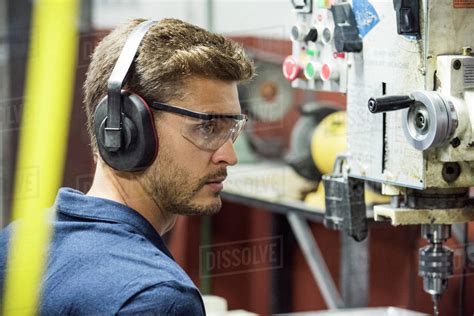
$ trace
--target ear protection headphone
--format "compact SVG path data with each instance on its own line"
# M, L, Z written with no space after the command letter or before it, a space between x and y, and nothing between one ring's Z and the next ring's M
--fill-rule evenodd
M108 87L107 96L103 98L97 106L94 115L94 131L96 136L99 152L103 160L112 168L123 171L140 171L151 165L156 157L158 149L158 140L156 134L152 112L143 98L136 94L122 90L130 71L131 66L135 59L140 44L147 31L154 25L156 21L144 21L133 30L128 37L108 81Z

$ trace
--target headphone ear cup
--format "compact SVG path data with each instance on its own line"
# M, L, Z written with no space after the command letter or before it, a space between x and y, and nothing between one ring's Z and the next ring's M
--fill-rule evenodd
M122 110L122 147L117 151L110 151L104 145L104 139L107 114L107 97L101 100L94 113L94 129L97 141L99 152L103 160L111 167L117 170L124 171L137 171L144 170L152 164L156 157L158 149L158 141L154 124L153 115L147 103L139 96L122 90L123 105Z

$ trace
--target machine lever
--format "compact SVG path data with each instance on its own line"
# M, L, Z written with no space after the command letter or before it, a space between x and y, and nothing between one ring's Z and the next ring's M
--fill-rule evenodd
M415 100L411 96L405 95L398 95L394 96L387 96L376 98L370 98L368 102L368 108L371 113L378 113L397 110L407 108L414 104Z

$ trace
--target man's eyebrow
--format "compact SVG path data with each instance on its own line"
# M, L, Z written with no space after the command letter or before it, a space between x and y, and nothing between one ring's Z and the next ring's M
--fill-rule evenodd
M214 112L208 111L210 112L204 111L202 112L200 112L204 114L215 115L219 116L219 115L223 116L222 115L226 116L224 115L238 115L245 114L240 111L241 112Z
M215 104L211 105L207 104L194 104L193 107L195 108L199 108L199 110L195 110L193 111L198 111L204 113L220 113L218 112L221 108L225 108L220 104ZM233 109L231 108L237 109L241 112L242 107L240 103L235 104L231 104L229 103L230 106L226 108L228 108ZM231 113L233 112L225 112L225 114ZM242 114L240 113L235 113L238 114Z
M213 115L237 115L246 114L241 111L243 110L232 112L219 112L214 109L205 108L198 110L193 110L185 108L186 109L190 111L192 111L204 114Z

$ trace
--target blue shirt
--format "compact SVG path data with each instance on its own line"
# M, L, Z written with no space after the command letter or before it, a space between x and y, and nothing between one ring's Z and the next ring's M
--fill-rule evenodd
M129 207L109 200L87 196L73 189L61 188L56 199L56 217L53 223L54 234L51 242L47 268L43 278L42 297L39 308L42 315L108 315L115 314L164 315L204 315L205 312L200 293L189 277L174 260L157 232L142 216ZM12 224L0 232L0 288L3 288L8 242Z

